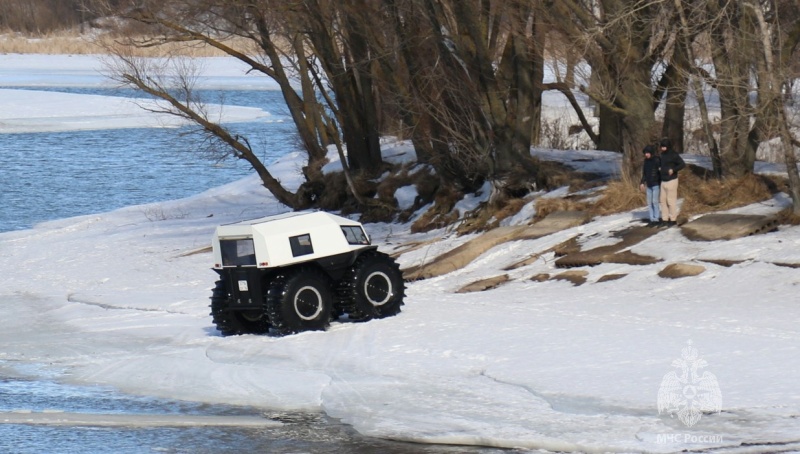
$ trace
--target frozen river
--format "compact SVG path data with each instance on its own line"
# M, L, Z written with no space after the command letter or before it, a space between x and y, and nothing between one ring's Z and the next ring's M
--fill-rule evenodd
M798 387L800 366L797 295L800 234L797 226L781 226L776 232L720 242L694 242L675 229L662 230L636 245L630 252L657 259L651 264L608 263L586 269L584 286L561 281L551 251L576 239L584 251L615 244L642 210L595 217L586 224L539 238L507 242L447 276L408 283L404 308L400 316L364 323L336 322L328 331L287 336L220 336L209 317L208 297L215 278L206 249L214 227L252 215L275 214L283 209L253 175L219 187L227 170L199 160L214 176L210 191L199 180L200 170L178 171L183 159L152 174L156 186L169 187L167 175L189 185L191 198L164 192L147 205L45 223L29 230L24 227L62 214L29 220L0 235L0 347L0 376L8 387L0 389L6 403L0 452L408 452L492 452L485 449L431 445L445 443L571 452L797 452L799 448ZM5 155L20 154L12 169L2 165L6 189L24 186L22 174L31 175L22 203L2 192L4 213L20 210L11 220L77 205L56 197L89 196L93 213L131 204L132 197L151 193L122 183L145 180L140 172L158 167L154 151L125 168L128 156L154 147L128 145L167 133L182 132L179 127L143 129L139 109L114 115L122 99L91 95L37 93L0 88L0 131ZM425 245L399 254L400 267L417 266L470 240L445 231L410 233L411 225L371 224L369 235L391 250L408 243ZM539 150L534 154L608 175L617 169L617 153ZM255 124L263 138L292 147L293 140L271 130L281 112L231 106L239 125ZM681 420L680 414L699 416L697 380L715 380L722 399L696 419ZM296 185L302 159L292 152L270 168L283 183ZM773 215L787 206L786 196L736 209L739 214ZM702 275L680 279L661 278L662 271L674 264L702 265ZM509 282L483 292L460 293L458 288L507 273ZM169 156L182 149L193 156L198 149L175 133L163 139ZM108 130L94 145L79 129L60 129L65 121L82 130ZM11 56L0 55L0 86L11 87L6 81ZM526 226L533 207L528 205L509 226ZM112 175L80 189L77 184L109 169ZM60 155L71 157L55 171L40 171ZM459 206L472 209L486 197L466 197ZM661 411L682 390L687 403ZM385 144L384 156L396 156L397 144ZM674 377L685 378L687 386L670 388ZM35 61L44 69L53 67L53 58ZM62 186L42 191L51 178ZM119 138L121 154L107 145ZM72 142L69 151L47 152ZM144 131L136 140L126 128ZM567 193L559 189L546 196L563 197ZM384 440L418 441L411 445ZM531 277L551 276L545 283ZM74 162L78 172L65 171Z
M349 427L321 414L273 413L256 408L205 404L127 395L106 387L78 386L70 383L69 376L40 366L48 362L47 355L34 355L28 347L30 341L49 344L61 353L70 348L70 338L86 334L72 331L67 326L47 323L47 301L31 301L27 295L4 295L0 307L2 319L15 321L0 332L3 354L0 359L0 453L141 453L145 452L190 453L262 452L357 453L493 452L498 450L430 445L422 446L363 437ZM107 211L133 205L183 198L232 181L252 173L245 163L204 159L202 142L185 135L189 128L136 128L30 132L3 134L0 149L4 162L0 187L4 207L0 212L0 232L26 229L43 221ZM258 106L272 113L268 119L229 125L234 129L248 136L266 164L294 148L293 125L281 115L281 99L276 91L205 91L206 96L245 106ZM58 88L58 92L97 95L129 95L133 93L96 88ZM160 215L143 211L143 217Z
M92 454L104 452L119 454L162 453L321 453L364 454L380 452L389 454L486 453L512 452L507 450L472 447L409 444L361 436L349 426L318 413L289 413L239 406L214 405L123 394L109 387L70 385L69 375L45 366L47 354L36 353L42 342L49 339L53 350L64 351L72 348L70 338L87 335L62 324L48 326L47 314L54 306L45 301L18 295L0 295L0 318L16 322L0 332L0 344L3 348L0 364L0 452L12 454Z
M319 414L294 414L260 411L256 409L198 404L123 395L107 388L66 385L43 379L6 378L0 378L0 452L16 454L67 453L83 454L109 452L118 454L159 453L232 453L250 452L271 453L377 453L457 453L504 452L499 450L399 443L360 436L350 427Z

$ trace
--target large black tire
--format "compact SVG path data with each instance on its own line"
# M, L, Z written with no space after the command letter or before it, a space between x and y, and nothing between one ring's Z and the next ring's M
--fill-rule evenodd
M332 314L333 300L328 276L318 269L309 267L304 267L291 270L279 274L272 280L267 295L267 308L271 324L282 335L314 330L324 330L329 326Z
M394 259L381 252L373 250L361 254L346 272L338 287L339 304L344 312L348 313L350 319L358 321L365 321L376 318L384 318L400 313L405 295L405 283L398 265Z
M224 280L218 280L215 287L212 292L210 309L213 322L216 326L223 336L246 334L264 334L269 332L270 326L269 320L267 315L266 306L262 310L242 311L231 311L229 308L233 302L231 295L227 291Z

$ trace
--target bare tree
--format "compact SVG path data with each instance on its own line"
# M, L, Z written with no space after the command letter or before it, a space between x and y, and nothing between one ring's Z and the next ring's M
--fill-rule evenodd
M583 49L583 54L592 71L591 84L582 87L585 93L599 105L600 126L598 148L623 152L623 170L632 179L640 163L640 150L644 145L652 142L656 135L655 106L655 84L653 80L653 65L662 58L666 46L670 44L666 36L659 35L654 28L660 15L667 14L660 2L649 0L640 0L633 2L618 0L604 0L588 1L564 0L552 2L551 16L554 26L565 34L575 47Z
M77 25L82 18L80 14L80 3L76 0L3 0L0 4L0 30L7 29L26 33L41 34L71 27Z
M167 101L175 114L183 116L193 121L207 133L236 150L234 156L248 161L261 177L264 184L280 201L293 208L312 206L325 190L320 169L326 161L326 145L335 145L339 151L348 176L352 195L362 204L372 203L357 194L347 168L376 171L381 161L378 140L378 127L370 122L375 117L368 77L357 70L352 59L347 60L348 44L339 32L345 25L335 21L333 28L326 28L332 18L344 17L327 2L319 2L314 9L308 2L253 0L142 0L133 8L122 7L114 8L105 3L102 10L148 26L147 37L119 40L125 45L112 49L122 63L116 67L119 80ZM225 128L202 117L195 107L174 97L149 74L140 67L141 61L127 58L125 47L156 47L166 43L177 43L210 45L247 64L251 69L277 81L308 157L308 163L303 169L307 181L297 193L291 193L281 186L258 160L245 139L229 133ZM183 86L188 93L192 87Z
M781 88L784 78L784 69L778 65L788 60L779 56L776 60L773 48L774 34L780 33L768 25L762 8L753 0L745 0L744 4L755 17L761 37L761 47L763 59L763 71L759 73L760 79L760 94L766 98L764 102L773 106L773 110L776 114L776 124L787 170L790 193L793 203L793 211L794 215L800 215L800 175L797 168L798 163L794 148L797 141L792 137L789 121L781 94Z
M484 181L489 180L497 193L503 192L513 171L524 169L530 179L535 178L536 170L530 161L530 147L540 124L545 27L542 1L395 0L387 2L385 30L391 30L393 34L369 43L383 43L374 52L387 57L380 60L384 73L391 76L383 79L381 88L400 113L400 117L410 132L421 158L435 167L444 184L454 184L458 190L474 191Z
M340 2L325 0L312 0L298 4L295 16L298 30L309 44L315 59L321 67L332 91L336 97L335 102L329 102L327 107L337 113L337 119L343 133L343 138L347 146L350 167L354 169L362 169L370 173L377 172L382 162L379 142L380 128L377 102L373 85L374 57L368 44L370 19L373 14L370 2L359 0Z
M797 20L796 6L786 1L748 1L741 2L705 1L702 9L696 9L692 19L707 32L714 65L714 77L712 82L719 95L720 103L720 114L719 153L723 175L737 176L753 172L758 148L763 143L777 137L783 142L792 140L784 130L787 119L783 99L779 103L774 97L780 95L781 87L789 77L791 58L800 36L800 27ZM776 86L773 79L777 73L781 77ZM785 158L789 156L784 149Z
M758 144L777 136L792 141L780 127L787 124L784 105L774 100L792 79L787 71L800 38L800 21L790 22L792 0L635 0L309 0L138 0L135 7L115 11L150 27L148 39L128 41L133 46L154 46L169 42L208 44L246 63L252 70L277 80L309 157L304 173L309 184L293 195L252 162L265 184L291 207L309 206L323 190L320 170L330 144L340 152L351 194L364 206L373 202L358 193L353 177L370 177L382 168L378 137L394 129L412 138L419 160L434 167L442 190L472 192L488 180L498 195L509 187L513 177L536 178L538 169L530 157L530 146L538 141L543 90L560 90L571 102L589 136L599 148L623 151L624 171L631 178L638 170L641 148L664 134L682 149L686 103L691 89L700 106L703 128L717 175L739 175L752 171ZM579 56L591 70L591 83L580 88L599 106L600 128L596 135L586 120L567 80L544 84L544 54L549 34L570 45L569 56ZM190 105L191 87L184 85L185 97L177 97L130 61L119 79L164 99L175 113L185 116L234 149L237 157L249 160L247 141L210 124ZM720 96L719 143L704 99L703 86L712 86ZM712 57L713 72L702 68L699 55ZM659 125L654 112L664 103L664 123ZM230 37L244 38L246 47L231 44ZM767 37L771 46L771 61L764 58ZM777 85L766 77L774 73L781 75Z
M694 89L695 99L699 107L704 136L710 151L713 172L716 178L721 178L723 174L722 164L716 139L713 134L712 122L710 116L703 89L705 78L702 69L693 49L694 40L701 32L691 27L688 17L696 17L696 13L691 9L687 15L683 0L675 0L674 4L680 20L676 48L681 57L680 62L685 60L685 67L688 73L686 78ZM679 142L683 143L682 133ZM667 119L665 119L665 130L667 127ZM683 121L683 113L679 120ZM675 138L673 133L670 137Z
M754 111L749 95L753 87L751 83L754 70L754 62L758 61L756 26L751 15L745 14L742 2L707 1L705 14L697 16L704 22L709 34L715 77L714 84L720 97L720 154L725 175L736 176L751 172L754 168L756 148L761 139L757 135L762 128L751 128Z

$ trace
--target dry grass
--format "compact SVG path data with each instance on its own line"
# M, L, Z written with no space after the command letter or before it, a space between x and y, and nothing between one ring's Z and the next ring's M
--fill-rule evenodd
M110 49L119 47L121 42L119 37L108 34L104 34L96 36L82 35L77 32L62 31L62 32L33 37L10 32L0 33L0 53L63 55L72 54L108 54ZM157 47L137 48L128 48L130 55L144 57L155 57L167 55L194 57L209 57L224 56L224 53L210 46L203 44L169 43ZM246 49L250 46L249 42L243 39L226 40L226 44L239 49Z
M602 197L592 206L590 210L593 215L606 215L628 211L646 205L646 197L636 184L622 180L609 182L603 192Z
M777 217L779 224L788 225L800 225L800 215L794 214L792 208L790 207L778 213Z
M498 222L515 215L527 204L527 200L520 198L517 198L509 200L494 212L494 216Z
M55 34L36 37L30 37L7 32L0 35L0 53L37 54L48 54L52 55L61 54L93 54L104 53L104 50L98 44L87 39L76 33L62 32Z
M683 200L678 222L684 222L689 218L703 213L728 210L764 201L772 197L775 192L779 191L783 183L761 175L748 175L738 178L730 178L718 180L709 177L708 172L703 169L690 166L680 175L679 196ZM646 202L645 195L639 190L638 185L624 181L618 180L608 184L600 200L590 208L593 215L605 215L629 211L644 206Z
M433 206L422 215L412 224L411 229L412 233L424 232L438 228L443 228L454 224L458 219L459 213L453 209L457 201L463 199L463 194L449 187L442 187L435 193Z
M679 189L679 197L683 198L679 220L685 220L694 216L710 212L728 210L768 200L778 189L779 185L773 180L766 176L749 174L739 178L728 178L720 180L705 178L697 172L688 171L681 174Z
M536 219L542 219L551 213L559 211L586 211L591 206L586 202L568 198L539 198L536 202Z
M532 158L513 169L507 176L503 190L493 195L491 201L466 214L460 220L457 213L444 213L445 208L454 206L455 201L449 199L452 194L440 194L441 189L437 186L431 186L431 181L437 181L428 176L420 181L414 181L424 204L430 202L430 198L425 198L426 193L421 189L427 183L430 190L435 191L431 196L436 198L436 205L415 222L412 231L425 231L442 226L442 220L449 219L458 223L456 231L461 234L490 230L498 226L502 220L515 215L531 200L525 196L538 189L550 190L567 185L571 191L581 191L604 184L599 175L577 171L561 163ZM539 220L556 211L586 211L591 204L579 199L583 198L576 196L567 198L542 198L537 200L535 220Z
M765 176L751 174L738 178L730 178L718 180L709 177L709 173L703 169L690 166L680 176L679 196L683 201L678 222L684 222L693 216L710 212L727 210L760 202L770 198L786 184ZM607 215L629 211L642 207L646 204L646 198L637 183L623 179L608 183L599 200L593 204L578 202L568 199L544 199L537 201L537 218L541 218L554 211L573 210L587 210L593 215ZM800 220L788 213L782 217L782 223L800 222Z

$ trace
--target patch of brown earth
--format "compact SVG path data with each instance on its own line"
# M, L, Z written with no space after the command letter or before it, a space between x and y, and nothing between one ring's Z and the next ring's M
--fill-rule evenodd
M614 236L620 238L620 241L612 245L603 246L588 250L569 253L555 261L555 266L561 268L569 268L585 266L594 266L604 263L638 264L642 265L656 263L661 260L653 257L645 256L624 250L658 233L660 229L651 228L643 226L635 226L615 233Z
M404 270L404 277L409 280L435 277L462 268L493 247L509 241L539 238L583 223L588 220L588 214L581 212L560 211L552 213L542 220L532 225L496 228L454 249L443 254L426 264ZM557 258L554 265L562 269L611 263L635 265L648 265L660 262L657 258L634 253L628 248L658 233L661 229L635 226L614 233L613 236L621 240L617 243L582 251L577 235L555 246L505 267L505 271L513 270L532 264L543 255L552 252ZM724 240L773 231L777 226L776 218L768 216L725 214L712 213L682 225L682 233L690 239L703 241ZM707 269L699 264L675 263L667 266L657 274L661 277L674 279L702 274ZM554 276L544 273L530 277L531 281L566 280L578 286L587 281L588 272L583 270L571 270ZM456 292L461 293L489 290L507 282L510 278L505 274L485 279L466 285ZM727 267L743 262L742 260L708 259L701 261ZM627 274L607 274L595 281L599 283L620 279ZM403 253L422 247L431 242L423 242L403 247ZM786 263L773 263L778 266L800 268L800 264Z
M612 255L606 258L605 263L627 264L632 265L647 265L660 262L662 260L652 257L634 253L630 250L626 250Z
M674 263L667 266L658 273L659 277L674 279L686 277L696 276L702 273L706 270L704 266L682 263Z
M509 276L506 274L501 275L481 280L464 286L457 290L456 293L467 293L474 292L483 291L495 288L504 283L509 281Z
M511 227L500 227L489 231L433 259L433 261L423 265L404 269L403 273L406 280L415 280L436 277L462 268L482 254L493 247L508 241L516 239L525 226L513 226Z
M529 278L529 280L537 282L543 282L557 280L563 280L568 281L577 286L586 282L589 274L588 271L582 270L569 270L553 276L547 273L543 273L537 274ZM621 277L625 275L620 275Z
M800 268L800 263L793 263L777 262L773 262L774 265L779 266L793 268Z
M693 241L704 241L727 240L758 234L770 232L776 230L778 225L778 219L772 216L719 213L711 213L689 222L681 226L682 234Z
M572 283L577 286L584 284L587 281L588 271L584 270L569 270L552 277L551 280L563 280L568 281Z
M577 235L561 243L553 248L554 255L557 257L562 257L569 254L579 252L582 247L578 241L579 236Z
M541 256L551 252L553 252L556 257L560 257L570 252L576 252L580 250L580 246L577 241L578 235L577 235L557 245L540 252L534 254L527 258L512 264L502 269L505 271L510 271L535 263Z
M532 225L501 227L489 231L435 258L432 262L403 270L404 278L408 280L424 279L443 275L462 268L493 247L509 241L539 238L569 228L582 224L588 220L588 215L581 212L556 212L550 214L544 219Z
M411 252L438 241L438 239L432 239L424 241L417 241L403 244L396 247L394 251L389 254L391 257L396 258L406 253Z
M738 260L718 259L700 259L700 261L717 265L725 267L729 267L734 265L739 264L744 262L744 260Z
M600 277L597 281L597 283L607 282L617 280L627 276L627 274L622 273L624 274L608 274Z

